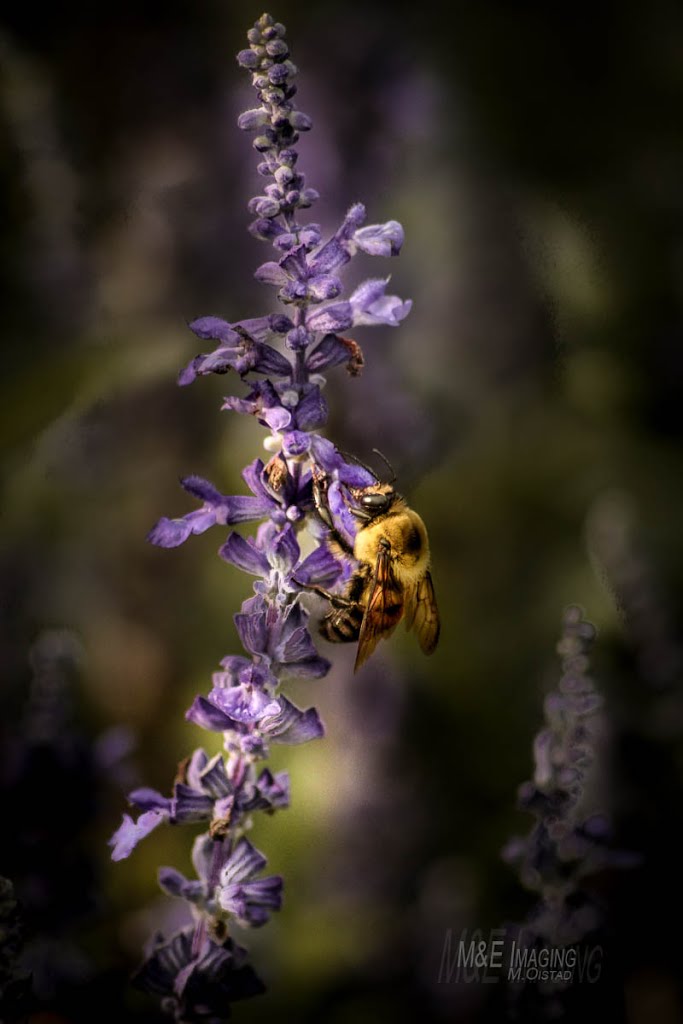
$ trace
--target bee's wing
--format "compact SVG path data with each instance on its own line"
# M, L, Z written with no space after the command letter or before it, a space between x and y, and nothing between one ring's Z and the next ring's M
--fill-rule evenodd
M373 576L369 588L369 597L360 629L357 654L354 668L354 672L368 659L375 649L379 640L390 636L403 615L403 593L391 569L391 559L389 550L380 547Z
M431 574L428 570L406 597L406 628L415 630L422 651L427 654L431 654L436 647L439 638L440 626L439 616Z

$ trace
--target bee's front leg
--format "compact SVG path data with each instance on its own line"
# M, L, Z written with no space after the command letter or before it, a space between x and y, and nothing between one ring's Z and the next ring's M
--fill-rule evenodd
M328 490L328 476L322 472L314 469L313 476L313 497L317 515L330 532L330 540L334 542L346 556L353 557L353 548L335 526L334 519L330 508L327 494Z
M334 607L342 609L348 608L357 603L342 595L333 593L318 585L305 583L292 576L292 581L302 588L315 593L329 602Z

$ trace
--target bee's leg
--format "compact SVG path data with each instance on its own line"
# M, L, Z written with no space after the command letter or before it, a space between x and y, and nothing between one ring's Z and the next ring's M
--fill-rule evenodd
M292 576L293 581L304 589L315 593L326 600L336 608L348 608L355 604L356 602L343 595L333 593L318 585L304 583Z
M327 497L327 477L323 474L313 474L313 496L316 510L321 520L330 532L330 537L347 556L353 557L353 548L336 528Z
M324 474L314 471L312 481L312 488L315 507L321 521L331 530L335 529L332 516L327 497L327 478Z

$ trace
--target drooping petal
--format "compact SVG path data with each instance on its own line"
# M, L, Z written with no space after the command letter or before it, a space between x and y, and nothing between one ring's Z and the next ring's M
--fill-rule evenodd
M270 572L270 565L264 553L258 550L250 538L245 540L240 534L232 532L225 543L219 550L220 557L246 572L256 576L267 577Z
M272 500L257 497L237 495L228 497L225 507L225 517L220 514L222 510L218 511L217 522L222 525L237 524L259 520L269 515L273 508Z
M236 323L235 328L240 327L252 338L256 341L267 341L272 334L285 335L293 326L292 320L281 312L260 317L242 320Z
M261 518L267 515L272 503L263 498L239 495L223 495L209 482L199 477L193 476L181 479L181 484L185 490L204 501L207 507L203 512L213 510L215 514L215 522L224 525L249 521ZM193 532L204 532L194 527Z
M259 731L271 741L292 745L300 744L324 735L324 728L315 707L303 711L283 697L279 698L280 710L278 714L263 718L259 724Z
M376 255L388 257L399 255L404 239L404 233L401 224L393 219L383 224L370 225L360 228L354 232L353 239L358 248L371 255Z
M145 787L141 787L129 793L128 798L129 802L143 811L153 810L157 810L169 813L171 805L170 799L165 797L153 789Z
M181 479L181 486L189 493L211 506L220 505L225 500L223 495L216 489L214 485L195 474Z
M194 511L181 518L173 519L162 517L148 534L147 540L157 546L171 548L179 546L192 535L197 535L203 533L216 523L216 514L215 509L208 509Z
M412 309L412 300L403 301L396 296L385 296L366 310L354 316L354 326L374 326L379 325L398 326L402 320L406 318Z
M253 276L260 282L280 287L286 283L288 279L286 273L278 263L273 261L268 261L258 267Z
M112 860L117 861L127 858L140 840L152 832L159 824L168 819L168 815L160 810L151 810L144 812L135 822L128 814L124 814L122 824L108 842L112 847Z
M390 279L388 278L371 279L367 279L357 286L350 297L350 301L355 311L358 310L363 310L371 306L385 296L387 286Z
M205 316L192 321L188 326L198 337L204 340L214 340L221 341L226 347L236 347L240 342L240 336L229 323L221 318L213 316Z
M213 703L201 696L197 696L185 714L185 719L207 730L221 732L236 728L236 723Z
M405 302L396 296L388 296L384 293L389 279L369 279L362 283L352 294L350 298L350 304L352 308L352 321L355 326L371 326L383 324L390 326L397 326L409 313L412 306L411 300Z
M205 375L209 373L226 374L233 366L236 349L221 348L210 354L200 354L194 357L180 372L177 379L179 386L184 387L189 385L200 375Z
M197 902L203 895L203 884L199 881L186 879L182 873L171 867L161 867L158 872L158 881L161 888L171 896L182 898L192 902Z

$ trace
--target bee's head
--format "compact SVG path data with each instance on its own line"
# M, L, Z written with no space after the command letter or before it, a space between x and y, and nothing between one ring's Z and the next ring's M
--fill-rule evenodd
M364 522L369 522L378 516L389 511L397 496L392 484L378 483L365 488L357 488L349 489L355 503L348 507L353 516Z

